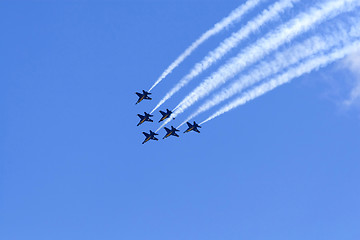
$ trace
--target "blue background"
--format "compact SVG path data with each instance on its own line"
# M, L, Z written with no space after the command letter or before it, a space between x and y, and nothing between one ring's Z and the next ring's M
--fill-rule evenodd
M1 1L0 6L0 111L0 239L218 239L347 239L360 240L360 133L359 115L356 109L342 111L328 92L333 92L327 78L335 79L339 85L354 77L334 64L317 72L304 76L204 125L199 135L193 132L157 142L151 141L143 145L142 131L156 130L158 124L148 122L136 128L139 119L135 114L151 110L164 95L190 68L223 39L262 9L265 5L258 7L237 24L209 40L153 90L153 100L135 105L137 98L134 92L148 89L167 66L197 37L239 5L240 1ZM164 104L163 108L172 108L211 71L207 72ZM191 112L187 112L176 119L176 126ZM296 13L294 9L283 15L284 20ZM259 34L275 26L270 24L259 30ZM214 111L199 116L199 123ZM155 122L161 117L156 111ZM255 35L246 42L255 41ZM161 129L159 138L166 133ZM298 7L306 7L304 2ZM238 49L227 56L234 55Z

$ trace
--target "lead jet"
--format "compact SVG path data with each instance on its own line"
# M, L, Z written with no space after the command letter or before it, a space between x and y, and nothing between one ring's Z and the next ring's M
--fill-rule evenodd
M187 122L188 128L184 133L186 133L190 131L194 131L198 133L200 133L200 131L196 128L201 128L201 126L199 126L194 120L193 126L191 123Z
M143 144L150 140L157 140L155 141L159 140L154 136L159 134L156 134L154 131L153 133L150 129L150 134L149 134L145 132L142 133L144 134L146 138L145 139L142 143Z
M137 104L143 100L145 99L150 100L152 100L152 98L151 98L147 95L151 95L151 93L145 91L145 90L141 90L144 92L142 93L135 92L137 93L136 94L139 98L137 102L135 103Z
M146 121L153 122L153 120L149 118L154 116L150 114L149 114L145 112L144 111L144 116L140 114L136 114L140 117L140 122L136 125L138 126L145 122Z
M166 113L160 110L159 112L162 114L162 118L158 121L160 122L168 118L169 118L172 113L173 112L168 109L166 109L167 112Z
M179 135L175 133L180 130L178 130L172 126L171 125L171 130L165 127L163 128L165 129L167 133L166 134L163 138L164 139L172 135L178 137L179 137Z

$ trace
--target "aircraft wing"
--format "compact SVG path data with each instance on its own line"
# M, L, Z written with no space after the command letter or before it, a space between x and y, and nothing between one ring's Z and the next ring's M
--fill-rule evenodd
M143 94L136 92L136 94L138 97L142 97L143 95Z
M146 136L145 137L147 138L151 135L145 132L142 133Z
M190 129L192 126L188 121L187 124Z

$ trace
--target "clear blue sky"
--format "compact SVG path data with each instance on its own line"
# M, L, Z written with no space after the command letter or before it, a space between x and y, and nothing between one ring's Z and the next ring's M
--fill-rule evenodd
M158 124L145 123L139 127L137 113L151 110L166 92L207 52L244 22L237 24L208 41L200 48L153 91L153 100L135 105L137 98L134 92L149 88L165 68L198 36L239 5L240 1L39 1L4 1L0 2L0 111L0 239L8 240L135 239L196 239L339 240L360 240L360 125L358 108L342 109L336 101L341 101L340 89L354 76L334 64L310 75L304 76L204 125L199 135L193 132L157 142L152 141L143 145L142 131L156 130ZM199 82L193 84L176 95L163 106L171 109ZM192 110L178 117L176 124L182 121ZM212 111L198 117L202 122ZM262 8L258 8L244 19L248 19ZM258 31L268 31L272 24ZM156 111L155 120L161 117ZM296 9L287 14L296 14ZM165 134L162 129L160 139Z

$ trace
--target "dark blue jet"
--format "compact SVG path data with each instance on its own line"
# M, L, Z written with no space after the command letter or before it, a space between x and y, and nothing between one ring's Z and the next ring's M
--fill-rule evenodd
M168 118L169 118L172 113L173 112L168 109L166 109L167 112L166 113L160 110L159 112L162 114L162 118L158 121L160 122Z
M153 122L153 120L149 118L154 116L150 114L149 114L145 112L144 111L144 116L140 114L136 114L140 117L140 122L136 125L138 126L145 122L146 121Z
M172 135L178 137L180 136L177 134L176 135L176 131L180 131L178 130L172 126L171 125L171 130L165 127L163 128L165 129L167 133L166 134L163 138L164 139Z
M194 131L198 133L200 133L200 131L196 128L201 128L201 126L199 126L194 120L193 126L191 123L187 122L188 128L184 133L186 133L190 131Z
M142 133L144 134L146 138L145 139L142 143L143 144L150 140L159 140L154 136L159 134L156 134L154 131L153 133L150 129L150 134L149 134L145 132Z
M140 93L136 92L136 94L139 98L137 102L135 103L137 104L143 100L146 99L150 100L153 98L151 98L147 95L151 95L151 93L144 91L146 90L141 90L144 92L142 93Z

